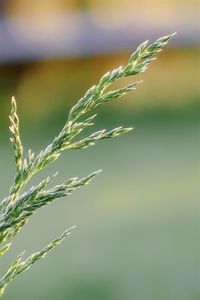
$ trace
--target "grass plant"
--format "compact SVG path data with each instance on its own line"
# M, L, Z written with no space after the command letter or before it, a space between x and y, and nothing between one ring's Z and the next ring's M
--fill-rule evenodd
M2 244L0 251L0 256L2 256L8 251L15 236L28 221L33 214L40 208L61 197L69 196L76 189L88 184L100 171L96 171L83 178L72 178L68 179L63 183L53 187L49 187L58 173L48 177L37 185L28 190L25 189L27 184L35 174L46 168L49 164L57 160L64 150L69 150L82 149L96 144L98 140L108 139L119 136L132 130L131 128L118 127L108 131L104 129L93 133L88 136L79 139L78 135L93 124L96 114L85 118L85 115L92 112L98 106L110 101L118 99L127 93L135 89L140 82L135 82L124 87L107 91L107 90L113 83L125 78L135 75L145 71L151 61L155 60L155 55L162 50L172 36L174 34L162 37L151 44L146 41L140 45L130 57L127 65L118 67L102 76L97 84L92 86L70 111L64 126L60 132L45 149L36 155L30 150L25 155L20 135L19 118L17 112L16 100L13 96L11 102L10 125L10 139L13 146L16 169L16 172L13 185L11 186L9 195L2 200L0 204L0 244ZM11 265L5 275L0 278L0 295L2 295L6 286L18 275L30 268L30 266L43 257L69 235L75 227L74 225L59 236L43 249L31 255L24 261L22 252Z

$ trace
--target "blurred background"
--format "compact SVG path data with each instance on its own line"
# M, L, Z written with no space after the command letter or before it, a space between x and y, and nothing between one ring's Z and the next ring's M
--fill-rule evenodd
M65 122L68 110L101 75L111 69L125 63L137 45L147 39L153 41L161 36L177 31L178 33L145 73L131 81L143 78L144 82L138 89L122 99L98 109L98 118L94 129L111 128L121 125L135 127L134 131L126 135L81 151L64 153L61 159L35 178L30 184L37 183L40 179L59 170L59 175L55 182L61 182L72 176L84 176L94 170L103 168L104 172L89 185L65 199L61 199L37 213L16 238L9 255L1 260L1 274L24 248L27 255L43 247L67 227L77 223L78 229L55 250L12 284L6 292L4 299L55 300L195 300L200 299L199 274L200 260L199 228L200 224L198 199L200 195L199 185L200 115L200 91L198 78L200 65L199 38L199 1L173 0L162 1L134 0L54 0L48 1L0 0L0 133L1 153L0 157L1 175L0 185L2 198L6 195L13 180L14 163L7 129L11 95L16 95L21 121L23 140L26 150L30 147L36 152L49 143Z

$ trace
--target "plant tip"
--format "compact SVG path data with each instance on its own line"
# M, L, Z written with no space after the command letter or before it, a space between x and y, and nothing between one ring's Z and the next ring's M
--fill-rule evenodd
M103 170L104 169L100 169L96 171L95 170L95 174L98 174L102 172Z
M76 228L77 226L78 225L74 225L72 226L68 229L66 230L69 231L70 231Z

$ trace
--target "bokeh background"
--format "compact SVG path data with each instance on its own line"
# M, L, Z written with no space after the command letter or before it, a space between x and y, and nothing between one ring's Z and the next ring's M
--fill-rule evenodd
M141 78L145 81L138 89L117 102L106 105L98 110L96 129L111 128L121 125L135 127L134 131L126 135L81 151L64 153L59 161L51 166L30 183L36 183L48 174L60 171L56 182L61 182L71 176L83 176L94 170L103 168L104 172L88 186L38 212L16 238L9 255L1 260L1 273L3 273L19 252L26 249L26 256L43 247L67 227L75 224L79 226L72 236L44 259L10 285L4 296L4 300L47 300L195 300L200 299L199 274L200 270L199 215L199 200L200 100L200 92L198 76L200 66L199 45L199 1L173 0L160 1L154 0L100 0L46 0L40 1L12 0L0 1L0 135L1 197L6 196L13 179L14 164L7 128L11 95L16 95L21 121L23 140L26 150L30 147L36 152L49 143L65 122L68 110L103 73L126 62L129 56L138 44L147 38L152 41L161 36L177 31L178 33Z

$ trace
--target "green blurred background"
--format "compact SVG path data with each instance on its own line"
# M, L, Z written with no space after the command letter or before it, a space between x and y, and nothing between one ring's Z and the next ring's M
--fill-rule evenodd
M4 300L47 300L196 300L200 299L199 273L200 269L199 216L199 198L200 102L199 73L200 61L197 29L198 1L168 0L164 2L143 0L105 1L90 0L80 1L38 1L12 0L1 1L0 28L0 97L1 113L0 132L1 154L0 158L1 174L1 197L6 196L14 176L14 165L7 127L11 96L16 94L21 122L23 139L26 150L30 147L36 152L49 143L65 122L68 110L101 75L111 69L125 63L137 44L148 38L154 40L162 35L178 31L177 35L144 74L138 78L145 81L137 90L120 100L98 109L98 118L94 129L111 128L121 125L135 127L134 131L126 135L81 151L64 153L59 161L32 180L31 185L48 175L59 169L58 183L72 176L83 176L94 170L103 168L104 172L96 178L94 182L65 199L61 199L38 212L16 238L9 255L1 260L1 274L5 271L17 254L25 249L28 255L44 246L67 227L77 223L77 228L69 239L65 241L47 257L11 284L4 296Z

